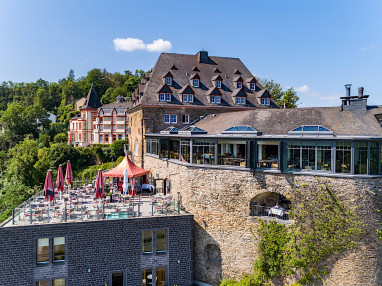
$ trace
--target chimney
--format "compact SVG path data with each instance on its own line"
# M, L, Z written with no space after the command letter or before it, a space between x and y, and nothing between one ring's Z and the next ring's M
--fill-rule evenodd
M351 84L347 84L345 85L346 91L346 97L350 97L351 95L350 91L351 89Z
M364 88L365 87L359 87L358 90L358 97L361 98L363 96Z
M200 63L208 63L208 52L206 51L199 51L197 55L198 55L199 64Z

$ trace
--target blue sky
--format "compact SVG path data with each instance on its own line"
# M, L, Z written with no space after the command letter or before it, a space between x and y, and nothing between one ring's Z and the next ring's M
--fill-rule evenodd
M0 81L30 82L42 78L49 81L55 81L68 75L70 69L74 69L76 76L83 76L92 68L105 68L111 72L152 68L160 53L155 50L169 48L168 52L194 54L203 49L208 51L209 55L239 57L255 75L277 81L285 87L294 87L301 98L301 106L328 106L339 105L339 96L345 93L344 84L352 83L352 94L356 94L358 86L365 86L365 94L370 94L369 104L382 104L382 98L379 86L382 75L382 1L325 0L315 1L206 1L125 1L71 0L59 1L37 0L0 0ZM141 49L132 51L116 50L113 40L118 38L122 39L131 38L142 40L136 45ZM162 45L149 45L159 39L163 39Z

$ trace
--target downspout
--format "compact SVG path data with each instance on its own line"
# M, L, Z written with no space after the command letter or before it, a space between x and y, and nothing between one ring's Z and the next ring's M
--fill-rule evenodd
M141 151L142 149L141 154L141 168L144 168L144 128L143 130L144 126L143 111L142 109L141 129L142 131L141 138Z

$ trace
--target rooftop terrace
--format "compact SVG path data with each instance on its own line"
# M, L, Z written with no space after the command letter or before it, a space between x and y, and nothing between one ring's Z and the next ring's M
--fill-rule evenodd
M186 214L181 205L180 197L175 198L171 195L155 194L139 194L135 196L116 194L111 197L107 196L104 200L99 201L94 195L94 188L89 186L68 190L67 189L61 194L56 194L54 200L50 203L46 201L42 190L37 194L13 210L12 217L3 223L1 227L8 227L24 225L45 224L53 224L67 222L76 222L98 220L123 219L128 219L140 217L162 216L173 215Z

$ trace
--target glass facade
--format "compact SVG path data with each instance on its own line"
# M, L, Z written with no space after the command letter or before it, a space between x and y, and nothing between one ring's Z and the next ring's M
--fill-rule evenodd
M158 155L159 154L158 149L158 139L153 139L147 138L146 141L146 153Z
M160 145L160 157L175 159L187 163L207 165L224 165L242 167L250 166L255 168L266 169L274 168L283 171L308 171L347 174L364 175L381 175L382 151L382 143L378 141L349 141L309 140L291 141L269 140L265 141L261 140L235 139L202 139L197 138L187 139L181 139L174 137L170 139L160 139L148 138L146 142L146 147L147 153L158 154L158 147L152 148L153 141Z
M351 173L351 142L337 142L336 145L335 153L336 159L336 163L335 172L338 173Z
M246 166L245 165L246 159L246 143L245 141L225 140L218 140L218 165Z
M192 163L197 164L215 165L215 140L203 139L196 139L193 141L192 148Z

